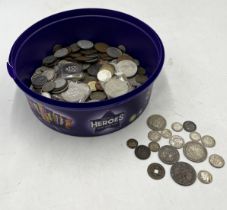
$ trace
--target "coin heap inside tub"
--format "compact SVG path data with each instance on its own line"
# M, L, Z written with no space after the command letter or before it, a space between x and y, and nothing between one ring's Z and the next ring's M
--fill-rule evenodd
M139 61L126 53L126 48L123 44L117 47L113 47L103 42L95 43L88 40L80 40L70 45L71 46L64 47L58 44L53 47L53 55L48 56L43 59L41 67L37 68L31 78L31 89L45 97L57 100L76 103L91 102L95 102L114 98L125 94L142 85L148 78L145 69L141 67Z
M151 142L147 145L138 145L138 141L136 139L132 138L127 141L127 146L132 149L135 149L135 156L140 159L144 160L149 158L152 152L157 152L160 160L165 164L171 165L170 174L173 180L177 183L183 186L187 186L191 185L195 182L197 177L202 183L207 184L212 183L213 177L211 173L205 169L201 168L201 170L197 173L193 166L186 162L180 160L180 155L179 150L183 147L183 153L187 160L191 161L195 163L200 163L206 160L208 155L208 150L216 145L216 141L212 136L208 135L202 135L197 131L197 126L194 122L190 121L185 121L184 123L176 122L172 123L170 129L166 128L167 122L163 116L155 114L157 115L151 115L147 120L147 126L151 129L148 134L148 138ZM159 163L154 162L149 165L147 169L147 172L150 177L157 180L162 179L165 175L165 168ZM222 156L214 153L209 155L209 161L210 165L216 168L221 168L224 166L225 162ZM186 142L183 137L179 135L179 132L183 131L183 130L187 132L189 141ZM162 138L168 141L168 145L160 146L159 142Z

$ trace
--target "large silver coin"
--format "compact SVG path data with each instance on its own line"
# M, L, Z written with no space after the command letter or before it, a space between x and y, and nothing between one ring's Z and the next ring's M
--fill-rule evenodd
M173 135L170 139L169 141L170 145L178 149L182 148L184 144L184 140L183 137L177 135Z
M175 147L167 145L166 145L162 147L161 147L158 153L158 155L161 161L167 164L173 164L179 161L180 155L178 151Z
M114 78L110 79L104 86L104 90L108 97L113 98L126 94L129 91L129 87L127 81L124 81Z
M69 50L66 48L62 48L58 50L54 53L54 57L59 58L61 58L67 56L69 54Z
M118 62L116 66L116 71L121 72L127 76L125 77L131 77L135 75L137 71L137 66L133 61L129 60L123 60L119 62Z
M174 131L179 132L183 130L183 125L182 124L178 122L173 122L175 123L172 123L171 127Z
M220 155L216 154L212 154L211 156L210 154L209 161L209 162L213 167L218 168L222 168L225 164L225 160Z
M77 43L78 46L82 49L90 49L94 46L93 42L92 42L88 40L79 40Z
M149 128L155 131L161 131L165 129L167 123L165 118L163 116L159 115L151 115L147 120L147 124Z
M185 144L183 148L183 152L184 154L187 159L197 163L202 162L207 158L207 151L205 147L201 144L195 141L190 141Z
M206 147L214 147L216 143L215 139L211 136L210 135L206 135L202 137L201 140L202 144Z
M204 183L205 184L209 184L213 181L213 177L211 173L205 170L201 170L201 172L200 170L197 176L200 182Z
M195 131L193 133L192 131L189 135L190 139L194 141L200 141L201 139L201 134Z
M149 140L156 142L160 140L161 138L161 134L157 131L149 131L148 136Z

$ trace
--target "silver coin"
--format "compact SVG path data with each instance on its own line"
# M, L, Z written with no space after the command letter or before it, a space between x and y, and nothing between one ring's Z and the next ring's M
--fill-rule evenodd
M214 147L216 143L215 139L211 136L210 135L206 135L202 137L201 140L202 144L206 147Z
M179 132L183 130L183 125L182 124L178 122L173 122L175 123L172 123L171 127L174 131Z
M108 47L106 52L110 57L115 58L116 58L122 55L122 51L120 49L113 47Z
M129 60L123 60L119 62L118 62L116 66L116 71L121 72L127 76L125 77L131 77L135 75L137 71L137 66L133 61Z
M54 90L55 86L55 82L54 81L50 81L46 83L42 86L42 91L45 92L52 92L50 91Z
M149 131L148 136L149 140L156 142L160 140L161 138L161 134L157 131Z
M193 133L192 131L189 135L190 139L194 141L200 141L201 139L201 134L195 131Z
M67 81L66 80L62 78L59 78L54 81L55 83L55 90L58 91L65 88L67 85Z
M155 142L154 143L153 141L149 143L148 146L152 152L158 152L160 148L160 147L159 143Z
M136 77L131 77L133 78L128 78L128 80L131 86L136 87L138 87L142 85L136 81L135 78Z
M39 76L32 77L31 80L32 84L34 87L35 88L42 88L43 85L48 81L46 77L42 75L37 75Z
M129 87L127 82L125 81L124 81L114 78L110 79L104 86L104 90L108 97L110 98L114 98L125 94L129 91Z
M43 76L45 76L46 77L48 81L50 81L54 79L56 75L55 76L55 71L53 68L52 70L48 70L43 72L42 75Z
M93 42L92 42L88 40L79 40L77 43L78 46L82 49L90 49L94 46Z
M211 173L205 170L200 170L202 171L199 171L197 176L200 182L204 183L205 184L209 184L213 181L213 177Z
M69 50L66 48L62 48L58 50L54 53L54 57L59 58L61 58L67 56L69 54Z
M43 65L49 65L55 62L57 59L55 56L51 55L46 57L45 57L42 62L43 62Z
M225 164L225 160L220 155L216 154L212 154L211 156L210 154L209 161L209 162L213 167L218 168L222 168Z
M90 94L90 89L88 85L84 83L80 83L70 82L69 85L68 89L65 92L61 93L62 98L66 101L69 102L79 102L79 103L83 102L87 99Z
M184 141L183 137L176 135L174 135L170 138L169 143L170 145L178 149L182 148L183 147L185 142Z
M167 123L165 118L163 116L159 115L150 115L152 116L148 117L147 122L148 127L153 130L156 131L161 131L165 129Z
M110 71L103 69L105 70L100 70L97 75L98 80L102 82L106 82L110 80L112 77L112 75Z
M168 145L164 145L166 146L161 147L158 153L158 155L161 161L167 164L173 164L179 161L180 155L178 151L175 147Z
M171 130L167 129L165 129L161 131L161 134L163 138L170 139L172 137L172 133Z
M184 154L187 159L197 163L202 162L207 158L207 151L205 147L201 144L195 141L190 141L185 144L183 148L183 152Z
M47 98L51 98L51 97L50 93L46 92L42 92L41 95Z

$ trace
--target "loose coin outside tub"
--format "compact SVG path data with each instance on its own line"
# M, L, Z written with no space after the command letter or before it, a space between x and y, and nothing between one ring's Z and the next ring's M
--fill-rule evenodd
M157 163L153 163L149 165L147 169L147 172L149 176L153 179L158 180L162 179L165 175L165 170L163 166L161 164Z
M170 145L178 149L182 148L184 144L184 141L183 137L182 137L178 135L173 135L170 139L169 141Z
M192 131L189 135L190 139L194 141L200 141L201 139L201 134L195 131L193 133Z
M147 120L147 124L149 128L155 131L161 131L165 129L167 123L165 118L163 116L159 115L151 115Z
M195 123L191 121L185 121L183 124L183 126L184 130L188 132L192 132L196 130L197 127Z
M132 149L135 149L138 145L138 141L135 139L129 139L127 142L127 146Z
M156 142L160 140L161 138L161 134L157 131L155 131L151 130L153 131L149 131L148 136L149 140Z
M213 181L213 177L211 173L205 170L201 170L201 172L200 170L197 176L200 182L204 183L205 184L209 184Z
M218 168L222 168L225 164L225 160L220 155L216 154L212 154L211 156L210 154L209 161L209 162L213 167Z
M161 147L158 153L159 158L163 163L168 164L173 164L177 162L178 160L179 162L180 155L178 151L175 147L168 145L164 145L166 146Z
M142 160L148 159L150 156L151 152L149 148L150 147L148 147L144 145L140 145L136 147L135 152L136 157Z
M210 147L208 148L214 147L216 143L215 139L211 136L210 135L206 135L202 137L201 140L202 144L206 147Z

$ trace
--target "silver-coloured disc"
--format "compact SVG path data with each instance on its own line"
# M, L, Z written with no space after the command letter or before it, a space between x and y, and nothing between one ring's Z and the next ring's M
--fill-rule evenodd
M159 141L161 138L161 134L157 131L149 131L148 135L148 139L155 142Z
M66 48L62 48L58 50L54 53L54 57L59 58L61 58L67 56L69 54L69 50Z
M125 77L131 77L135 75L137 71L137 66L133 61L129 60L123 60L119 62L118 62L116 66L116 71L121 72L127 76Z
M167 123L165 118L163 116L155 114L156 115L150 115L152 116L148 117L147 122L148 127L153 130L156 131L161 131L165 129Z
M82 49L90 49L94 46L93 42L92 42L88 40L79 40L77 43L78 46Z
M161 131L161 134L163 138L170 139L172 137L172 133L171 130L167 129L165 129Z
M211 156L210 154L209 161L209 162L213 167L218 168L222 168L225 164L225 160L220 155L216 154L212 154Z
M170 138L169 143L170 145L178 149L182 148L183 147L185 142L183 138L184 137L182 137L178 135L174 135Z
M41 95L47 98L51 98L51 97L50 93L46 92L42 92Z
M175 123L172 123L171 127L174 131L179 132L183 130L183 125L182 124L178 122L173 122Z
M112 75L110 71L103 69L105 70L100 70L97 75L98 80L102 82L106 82L110 80L112 77Z
M54 79L55 77L55 71L53 68L52 70L48 70L43 72L42 75L46 77L48 81L50 81Z
M206 147L210 147L210 148L215 146L216 142L214 138L213 137L209 135L206 135L202 137L201 140L202 144Z
M195 131L193 133L192 131L189 135L190 139L194 141L200 141L201 139L201 134Z
M205 184L209 184L213 181L213 177L211 173L205 170L200 170L202 171L199 171L197 176L200 182L204 183Z

